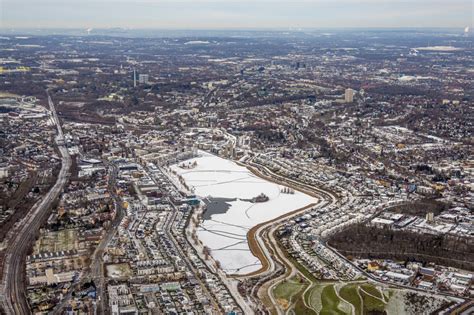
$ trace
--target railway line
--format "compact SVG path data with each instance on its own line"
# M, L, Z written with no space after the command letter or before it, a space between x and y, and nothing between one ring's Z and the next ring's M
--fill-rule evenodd
M71 165L71 159L67 149L64 144L64 138L62 129L53 102L47 90L48 101L51 114L51 118L57 127L56 145L61 155L61 169L54 185L43 198L36 203L22 221L18 230L7 246L5 254L5 267L3 271L2 280L3 280L0 293L3 311L7 314L32 314L26 296L25 262L27 254L30 249L43 222L48 218L52 204L61 194L69 178L69 172Z

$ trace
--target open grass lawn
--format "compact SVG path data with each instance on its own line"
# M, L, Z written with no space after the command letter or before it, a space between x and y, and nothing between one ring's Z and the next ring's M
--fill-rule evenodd
M354 308L356 315L363 315L375 311L384 311L386 304L383 302L381 293L376 287L369 283L351 283L343 286L339 291L340 299L336 293L334 285L330 283L320 282L308 291L305 297L308 305L323 315L334 314L350 314L350 303ZM316 312L309 310L305 307L302 295L304 288L293 297L293 301L297 301L295 308L296 314L313 314ZM364 290L369 293L365 293ZM360 291L360 297L358 293ZM387 293L387 299L389 294Z
M322 301L322 309L320 313L321 315L338 314L346 314L338 308L339 303L341 302L336 293L333 285L328 285L323 288L321 299Z
M308 291L305 297L308 305L315 309L316 309L318 313L322 308L322 304L321 300L322 290L324 289L324 285L319 284L317 285L316 285Z
M317 313L311 309L310 309L305 306L303 296L302 296L304 291L306 288L306 286L294 296L294 298L296 302L294 308L294 310L297 315L302 314L313 315L317 315Z
M350 283L345 285L339 289L339 294L343 301L337 295L333 284L326 282L320 282L310 289L305 296L308 305L323 315L334 314L350 314L350 303L354 308L356 315L363 315L375 311L384 311L386 304L383 302L381 292L373 285L369 283ZM313 314L317 312L307 309L304 303L302 294L305 288L293 295L293 302L297 301L294 309L296 314ZM386 297L389 298L389 292L387 292ZM369 293L365 293L364 290ZM358 293L360 291L360 297Z
M380 291L374 286L368 283L360 285L362 289L370 294L371 294L376 297L381 298L382 298Z
M362 311L362 304L359 296L357 292L358 285L356 284L350 284L341 288L339 292L340 296L344 299L350 303L355 307L355 311L356 315L360 315L363 314Z
M364 309L364 313L370 312L373 311L383 311L385 308L385 303L381 300L373 297L367 294L362 290L360 290L360 293L363 299Z
M299 291L302 291L305 286L305 283L300 283L300 281L294 278L289 280L279 283L274 289L273 293L276 299L284 299L288 301L292 301L292 297L296 295Z

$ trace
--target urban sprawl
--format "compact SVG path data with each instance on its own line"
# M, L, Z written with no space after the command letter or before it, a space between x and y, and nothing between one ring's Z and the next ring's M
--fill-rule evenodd
M473 142L474 59L471 33L456 30L448 32L370 31L324 32L218 32L205 35L184 34L141 37L133 33L98 33L62 35L4 35L0 37L0 314L470 314L474 313L474 175Z

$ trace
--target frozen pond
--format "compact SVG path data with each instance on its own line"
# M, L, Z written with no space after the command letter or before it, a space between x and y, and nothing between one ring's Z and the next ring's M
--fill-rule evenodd
M203 216L204 221L198 230L198 236L205 246L208 246L214 259L220 262L223 270L229 274L245 274L259 269L261 265L259 261L251 252L248 246L246 235L249 229L258 224L272 219L284 214L303 207L316 201L313 197L296 191L292 194L281 193L283 187L256 176L244 167L240 166L233 162L204 152L200 152L201 156L187 161L198 163L193 169L183 169L175 165L171 167L184 178L189 187L194 187L196 195L203 199L208 205L210 211ZM249 200L262 193L269 197L268 202L254 203Z

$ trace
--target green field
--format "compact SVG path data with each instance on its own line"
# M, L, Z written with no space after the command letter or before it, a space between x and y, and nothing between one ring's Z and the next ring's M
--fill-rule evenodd
M369 294L368 294L363 290L359 290L361 296L362 296L363 300L364 310L365 312L378 311L382 311L385 309L385 305L386 305L381 299L377 298L374 297ZM380 293L378 295L380 298Z
M358 294L357 292L358 288L358 284L349 284L341 288L339 293L342 298L354 306L356 315L361 315L362 313L362 304L361 299Z
M364 284L360 285L361 288L368 293L372 295L381 299L383 298L379 290L375 287L374 286L367 283L368 284Z
M293 278L291 279L280 283L273 289L273 294L276 299L283 299L288 301L289 302L295 302L291 299L299 292L302 291L305 286L306 286L305 283L300 283L299 279Z
M318 280L316 276L310 272L301 265L292 257L287 254L287 257L295 266L300 272L312 282L312 286L303 297L307 284L294 283L294 279L278 285L275 289L274 294L275 298L281 298L293 303L294 313L299 314L351 314L353 309L356 315L362 315L367 314L372 311L384 311L387 303L394 294L388 289L384 289L380 290L372 284L360 280L356 282L349 282L345 284L337 283L330 281ZM306 308L304 301L311 309Z
M306 301L309 306L313 308L316 312L320 312L322 308L321 298L324 287L323 285L317 285L315 286L309 290L305 296Z
M302 314L313 315L317 315L317 314L314 310L310 309L305 305L303 297L303 293L306 288L306 286L304 289L297 293L298 294L294 296L294 298L296 301L295 305L294 306L294 310L296 314Z
M282 308L292 308L296 314L301 314L316 315L317 313L310 309L306 307L303 297L304 292L308 286L308 282L302 282L298 276L289 280L280 283L273 289L273 294Z
M320 314L324 315L337 314L345 314L344 312L340 310L339 305L340 303L344 303L339 299L335 291L334 285L328 285L323 288L321 299L322 301L322 309L320 313Z
M381 292L373 285L365 282L351 283L345 284L330 282L319 282L310 289L305 296L306 303L313 309L315 313L326 314L351 314L353 309L356 315L361 315L369 313L371 311L383 311L386 305L382 298ZM387 302L390 295L388 290L383 290ZM296 309L295 310L296 314L304 314ZM339 297L336 291L338 289Z

